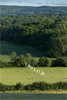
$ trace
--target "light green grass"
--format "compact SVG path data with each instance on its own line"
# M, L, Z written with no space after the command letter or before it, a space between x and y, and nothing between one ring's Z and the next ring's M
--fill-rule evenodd
M26 53L30 53L34 59L35 58L37 60L44 55L38 50L30 46L17 44L9 42L2 41L1 43L0 41L1 49L0 60L7 62L11 61L10 60L10 56L11 52L15 51L17 53L17 57L18 56L22 54L26 55Z
M1 99L0 100L66 100L67 98L66 94L51 94L37 93L31 94L17 93L0 93L1 97Z
M65 79L67 76L67 68L65 67L66 68L62 67L47 67L49 68L45 67L47 68L43 67L45 68L37 67L36 66L36 70L40 69L40 71L44 71L45 74L44 74L43 78L41 78L41 74L39 72L39 74L35 72L35 74L33 69L25 68L1 68L0 71L0 81L4 84L8 85L12 84L10 85L15 84L17 83L20 82L23 84L34 83L32 82L39 81L44 81L50 83L54 83L60 81L65 81L66 83L67 79ZM53 78L50 77L53 76Z

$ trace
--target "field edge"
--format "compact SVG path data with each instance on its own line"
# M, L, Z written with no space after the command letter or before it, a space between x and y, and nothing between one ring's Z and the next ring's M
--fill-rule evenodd
M18 91L20 90L14 91L0 91L0 93L29 93L27 94L34 93L49 93L54 94L52 93L57 94L57 93L60 94L64 93L62 94L67 93L67 90L63 90L59 89L60 90L47 90L43 91L39 90L30 90L32 91L29 90L25 91L27 90Z

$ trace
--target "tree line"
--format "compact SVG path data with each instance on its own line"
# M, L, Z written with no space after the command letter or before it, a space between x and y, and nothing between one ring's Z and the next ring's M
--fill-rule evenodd
M15 84L17 85L5 85L1 83L0 84L0 91L4 92L7 91L14 91L21 90L19 91L28 90L30 91L35 90L42 90L40 91L49 90L61 90L59 89L63 90L67 90L67 82L61 82L51 83L53 84L42 81L39 81L41 82L33 82L35 83L25 85L20 83L21 82L17 83Z
M4 6L0 5L1 10L0 11L0 16L5 16L16 15L16 16L20 14L24 16L24 15L28 15L26 16L30 15L34 15L37 14L35 15L40 14L47 13L52 11L53 12L63 13L67 13L67 7L65 6L59 6L57 7L53 6L55 7L51 6L44 6L36 7L22 6Z
M66 59L67 59L66 57L59 57L54 60L50 60L49 58L44 58L46 57L39 58L39 60L37 61L30 55L32 54L26 53L25 57L22 53L20 56L17 56L16 52L13 51L10 56L10 61L12 62L3 62L1 59L0 64L0 68L11 67L28 67L28 65L35 67L58 67L62 66L63 67L67 67Z

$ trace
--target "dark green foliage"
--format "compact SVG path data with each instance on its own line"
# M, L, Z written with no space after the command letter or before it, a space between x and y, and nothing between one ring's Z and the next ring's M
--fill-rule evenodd
M5 64L1 59L0 62L0 68L5 68Z
M43 90L41 91L47 90L48 84L45 82L39 82L39 90Z
M34 90L39 90L39 82L33 82L35 83L31 84L31 89Z
M46 56L51 57L55 57L55 58L57 57L66 56L67 49L65 48L67 48L66 41L66 23L67 23L66 19L58 19L54 20L49 20L45 21L45 20L43 21L26 23L25 23L20 24L22 23L19 24L19 22L17 26L15 22L15 26L12 25L12 29L9 25L7 26L2 25L1 28L1 39L4 40L17 43L20 44L29 45L34 47L42 51L45 57ZM62 26L63 24L63 28ZM30 63L29 61L28 63ZM16 16L15 17L16 19Z
M10 59L11 57L11 61L13 64L16 59L17 55L15 51L14 50L11 54Z
M17 58L16 58L14 62L14 66L20 67L24 67L25 65L25 60L26 62L25 57L23 54L21 55Z
M66 59L62 58L57 58L56 61L57 66L66 66Z
M59 82L51 84L43 81L39 82L34 82L34 83L23 86L23 85L24 84L18 83L15 85L3 85L1 82L0 85L0 91L6 92L4 91L9 91L22 90L43 90L41 91L48 90L56 90L60 89L63 90L67 90L67 82Z
M20 67L21 66L20 61L20 59L18 57L14 62L14 66Z
M15 86L13 85L4 85L5 92L6 91L12 91L16 90Z
M57 59L52 61L52 66L58 66L67 67L67 58L66 57L64 58L60 57L62 58L57 58Z
M57 85L58 85L58 89L67 89L67 83L63 82L58 82Z
M17 83L15 87L17 90L22 90L23 89L23 85L21 83Z
M66 41L66 34L67 28L66 30L67 25L67 21L65 16L67 16L67 15L63 14L61 14L63 16L64 16L64 18L62 17L54 20L53 19L51 20L48 18L46 18L50 20L46 20L43 18L46 16L52 17L53 16L61 16L57 13L50 12L45 15L46 14L40 15L27 16L23 17L22 15L16 16L7 17L9 16L4 17L1 17L2 22L0 28L1 26L1 40L5 40L10 42L14 42L20 44L29 45L34 47L37 48L43 52L44 56L52 57L53 59L53 57L57 58L58 57L62 57L66 56L67 49L65 48L67 48ZM11 54L13 58L11 59L13 60L12 63L13 63L16 57L16 55L14 51L13 54ZM24 61L23 60L22 63L23 66L23 62L25 62L25 58L21 56L20 58L22 61L24 58ZM6 24L7 19L9 20L8 23L9 21L12 25L10 26L9 22L7 25ZM30 59L26 59L27 63L31 63ZM25 23L23 20L27 19ZM36 20L37 21L33 21L35 18ZM18 65L19 67L19 62ZM29 58L31 58L30 56ZM32 21L31 20L32 18Z
M36 63L35 59L31 59L31 64L30 62L31 66L35 66L36 64Z
M17 58L14 62L14 66L20 67L24 67L25 66L25 62L21 61L20 58Z
M2 90L6 90L3 88L3 85L0 81L0 91Z
M43 81L41 82L35 82L31 84L29 84L24 87L26 91L27 90L43 90L41 91L48 90L56 90L60 89L65 90L67 89L67 83L65 82L59 82L51 84Z
M41 66L44 67L50 67L51 65L51 60L48 58L42 58L40 59L39 59L38 64L41 68Z
M51 86L53 86L51 84L43 81L44 82L39 82L39 90L43 90L41 91L47 90L51 90Z
M50 67L51 65L51 60L48 58L46 58L45 61L45 65L46 67Z
M23 54L19 56L21 62L25 62L25 56Z
M28 64L32 63L31 62L31 56L32 58L31 54L27 53L26 52L25 60L27 63Z
M10 62L6 62L0 61L0 68L11 67L14 65Z
M31 90L31 85L29 84L25 86L24 89L25 90Z
M10 62L6 62L4 63L5 67L12 67L12 63Z
M40 60L39 58L38 65L44 67L45 63L45 58L41 58Z

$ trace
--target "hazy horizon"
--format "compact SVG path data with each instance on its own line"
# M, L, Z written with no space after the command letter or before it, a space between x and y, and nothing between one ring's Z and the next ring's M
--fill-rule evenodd
M44 0L0 0L0 5L7 6L31 6L35 7L42 6L67 6L67 1L65 0L46 0L48 1Z

